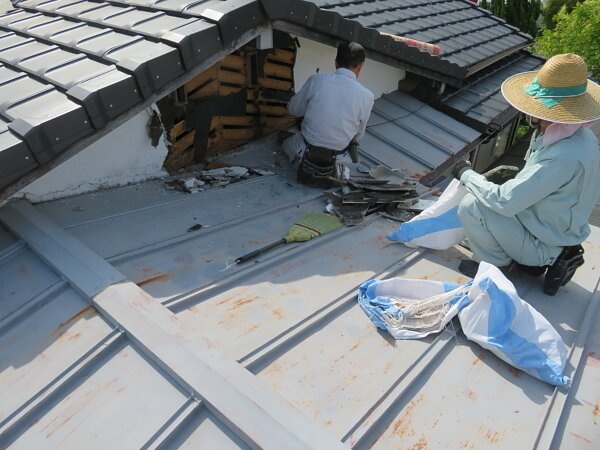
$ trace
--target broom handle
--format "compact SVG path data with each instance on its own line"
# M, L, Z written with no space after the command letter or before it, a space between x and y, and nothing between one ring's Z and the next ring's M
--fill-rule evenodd
M242 263L247 261L265 252L274 248L287 242L285 238L283 238L278 241L253 251L238 258L235 261L236 264Z

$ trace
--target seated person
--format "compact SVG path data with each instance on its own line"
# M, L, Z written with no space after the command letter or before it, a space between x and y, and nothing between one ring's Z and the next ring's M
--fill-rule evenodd
M587 68L583 59L575 54L564 54L551 57L539 71L516 74L502 84L502 94L512 106L526 114L535 131L526 158L526 165L514 178L500 185L491 182L471 169L467 162L458 163L451 172L469 192L461 202L458 211L475 260L488 262L502 268L515 262L521 265L548 268L543 291L552 295L572 277L574 270L583 263L581 244L591 233L588 221L600 194L600 152L597 138L586 125L600 118L600 87L587 79ZM478 268L474 261L464 261L458 269L472 277Z
M348 153L348 147L352 141L358 142L364 134L374 101L374 95L357 81L365 60L365 52L360 44L352 42L338 45L335 63L336 69L334 73L312 75L288 104L288 111L295 117L302 118L301 130L284 141L283 148L291 163L299 161L298 181L317 187L329 187L331 181L326 178L334 176L347 178L349 174L348 166L352 161Z

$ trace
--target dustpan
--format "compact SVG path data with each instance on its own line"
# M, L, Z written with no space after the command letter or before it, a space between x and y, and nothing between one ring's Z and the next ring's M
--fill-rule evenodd
M315 238L342 227L342 222L335 216L325 213L311 212L302 217L292 225L285 237L273 243L253 251L236 259L235 262L237 264L245 262L263 253L286 243L297 242L304 242Z

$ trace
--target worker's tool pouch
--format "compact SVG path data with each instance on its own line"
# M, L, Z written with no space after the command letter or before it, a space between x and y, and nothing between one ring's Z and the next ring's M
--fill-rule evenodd
M334 167L336 155L339 152L321 147L314 146L309 144L303 156L299 166L297 180L301 183L308 186L326 189L332 187L333 183L329 177L335 177L335 172Z
M584 264L584 257L583 259L584 249L580 244L575 246L565 247L553 265L548 268L544 281L543 289L546 294L551 295L555 295L559 288L569 282L572 278L577 268Z

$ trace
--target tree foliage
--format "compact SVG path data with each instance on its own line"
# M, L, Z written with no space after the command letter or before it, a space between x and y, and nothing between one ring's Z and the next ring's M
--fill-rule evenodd
M564 6L555 17L556 25L554 29L544 28L535 43L535 52L548 57L558 54L567 53L576 53L584 58L592 75L596 80L600 79L600 0L586 0L585 2L577 4L569 14Z
M546 28L552 29L555 27L555 23L554 18L563 6L566 6L567 12L571 12L575 5L577 4L578 0L547 0L544 7L543 12L543 22Z
M535 37L538 31L537 21L541 14L542 8L540 0L491 0L490 9L493 14L507 21L506 22Z

